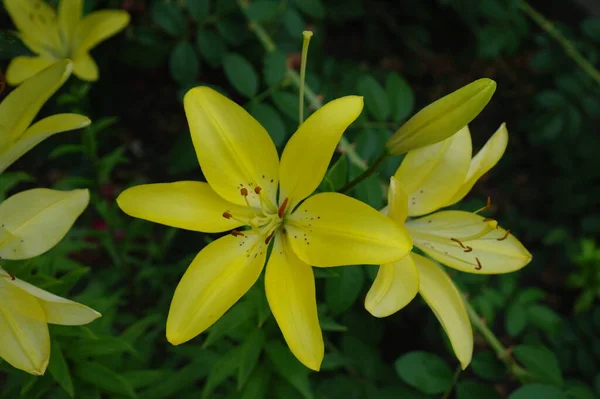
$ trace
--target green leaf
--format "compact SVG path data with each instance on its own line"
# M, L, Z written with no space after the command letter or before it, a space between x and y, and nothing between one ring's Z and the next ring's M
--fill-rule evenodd
M257 73L253 66L243 57L234 53L230 53L225 56L224 61L224 69L226 77L235 89L241 94L248 98L251 98L256 95L259 83L259 78Z
M238 390L241 390L246 384L250 376L257 365L261 353L264 347L266 340L264 330L256 328L246 338L241 345L241 358L239 366L237 384Z
M54 159L60 157L64 155L76 153L82 153L84 152L84 148L82 145L78 144L65 144L67 145L62 145L55 148L51 151L49 155L49 159Z
M516 297L515 302L520 305L524 305L531 304L538 301L542 300L546 298L546 294L543 290L533 287L535 288L527 288L519 292Z
M175 3L159 2L155 2L151 9L151 14L153 22L160 26L166 32L175 37L180 37L184 35L186 31L186 23L184 15L180 8L175 5Z
M315 399L311 389L308 376L310 371L298 361L292 354L287 347L278 341L270 341L266 346L266 350L267 354L275 366L275 371L284 379L297 389L305 399Z
M457 384L456 391L456 399L501 399L501 397L495 390L492 385L489 385L479 381L471 380L462 380Z
M127 380L111 369L97 362L86 362L77 364L74 371L76 376L80 379L100 389L105 392L124 395L130 398L135 398L137 397L133 389Z
M20 183L34 181L33 177L26 172L22 171L16 172L4 172L0 174L0 201L6 199L8 192L12 190L16 186Z
M439 394L445 392L452 385L452 371L442 359L430 353L419 351L415 351L407 354L397 359L395 363L395 370L402 380L424 393L431 394Z
M519 304L513 304L509 306L506 315L506 327L507 331L510 336L515 337L523 331L527 324L527 319L528 317L526 308Z
M265 58L264 65L264 70L263 70L265 81L269 87L273 87L278 85L284 77L287 71L287 60L285 54L277 50L267 54Z
M127 371L121 374L125 378L134 389L138 389L147 387L155 382L163 379L169 376L170 371L157 369L158 370L151 369L147 370L141 370Z
M584 34L593 40L600 41L600 18L596 17L591 17L593 18L588 18L584 20L581 24L581 28Z
M325 8L321 1L322 0L294 0L295 5L299 9L304 13L310 16L318 19L322 19L325 15Z
M188 84L194 81L199 71L199 62L195 52L191 44L186 41L182 41L175 46L171 54L169 65L171 75L179 84L183 85Z
M231 376L234 374L240 363L242 352L242 347L234 347L225 354L221 355L210 371L207 378L202 395L202 398L209 398L216 388Z
M263 365L259 365L259 366L255 368L244 388L242 392L241 399L262 399L266 398L267 393L269 389L271 376L271 372L268 368Z
M210 9L210 0L187 0L187 7L189 11L190 15L191 15L195 22L199 23L206 19L209 15Z
M332 167L327 171L325 176L319 187L320 191L330 192L334 192L341 188L348 180L348 161L346 155L342 154Z
M120 338L107 337L93 340L82 340L72 343L69 347L69 352L73 354L72 356L77 359L83 359L89 357L100 357L108 355L118 355L126 352L129 353L135 354L136 352L132 345L128 342Z
M302 17L296 10L292 8L288 8L284 14L282 18L284 26L289 35L295 38L302 38L302 32L305 30L306 24Z
M226 46L221 37L213 32L204 30L199 30L196 37L196 41L198 49L203 58L214 68L220 66L223 61L223 58L227 50Z
M207 337L203 344L203 348L207 348L224 336L237 328L238 326L254 317L256 310L249 301L242 301L235 305L229 310L214 324L209 328Z
M254 22L263 22L267 20L271 19L277 14L278 8L278 4L275 2L264 0L258 0L250 3L246 11L248 18Z
M276 146L279 147L283 145L287 137L286 132L285 125L280 115L274 108L267 104L261 103L251 105L250 114L266 129Z
M493 352L489 351L483 351L475 354L471 363L471 368L476 375L482 378L493 381L499 380L505 376L506 371L504 366Z
M299 100L298 95L294 93L284 92L277 92L270 94L276 107L295 122L298 122L299 114L298 116L299 108ZM307 115L307 110L305 105L305 111L304 115Z
M533 305L528 308L529 320L530 323L544 330L549 333L555 331L555 330L561 322L561 318L554 311L548 307L544 305Z
M336 269L339 274L339 278L327 279L325 283L325 300L330 310L334 315L343 313L351 307L358 298L361 292L365 280L363 271L360 266L345 266Z
M518 361L522 363L526 368L529 371L539 378L541 382L553 384L561 387L564 383L560 368L559 363L555 355L547 348L540 346L519 345L514 348L513 352Z
M403 77L396 73L389 73L386 83L386 89L392 120L398 122L405 120L413 113L415 104L414 92L410 86Z
M333 319L329 317L325 316L320 316L319 319L319 323L321 327L322 331L331 331L344 332L348 330L349 329L345 326L337 322Z
M67 364L63 355L62 349L58 341L53 339L51 345L51 349L50 362L48 366L49 372L58 384L68 393L70 397L74 397L74 388L72 378Z
M374 118L380 121L386 121L390 115L390 107L386 93L383 88L375 78L369 75L365 75L358 81L357 88L360 95L364 96L365 106Z
M528 384L521 387L512 393L509 397L509 399L567 399L567 398L560 389L552 386L540 384Z

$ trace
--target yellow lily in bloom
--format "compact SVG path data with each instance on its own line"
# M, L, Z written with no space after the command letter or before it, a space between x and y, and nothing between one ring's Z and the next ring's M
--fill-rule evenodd
M318 186L324 176L341 135L363 110L362 97L350 96L331 101L308 118L290 139L279 161L276 148L266 130L240 106L210 88L199 87L189 91L183 100L196 153L207 183L191 181L137 186L124 191L116 200L123 211L132 216L179 228L212 233L249 226L247 230L238 230L207 245L192 262L176 289L167 321L167 339L174 345L184 343L206 330L252 287L259 277L267 260L268 245L274 241L266 269L265 286L269 305L288 345L296 357L309 368L319 370L324 354L324 345L318 319L312 266L323 267L343 265L388 263L404 257L413 246L405 229L362 202L338 193L322 193L309 197Z
M35 375L42 375L45 371L50 357L50 340L47 324L76 325L86 324L101 316L98 312L78 303L59 297L18 279L0 267L0 357L16 368ZM5 259L25 259L37 256L52 248L68 231L76 219L86 207L89 201L89 192L85 190L62 191L45 189L34 189L15 194L0 204L0 258Z
M47 117L30 126L36 115L47 100L53 95L69 76L72 69L72 64L68 59L52 65L29 79L10 93L0 104L0 174L21 156L46 138L56 133L82 128L92 123L87 117L75 114L58 114Z
M441 142L409 152L391 181L389 192L387 213L390 218L400 225L406 225L416 247L432 258L445 265L468 273L489 274L508 273L520 269L529 263L532 257L525 247L508 231L500 227L496 221L473 213L453 210L434 212L441 208L458 202L467 194L479 178L497 163L506 149L509 134L503 124L474 158L470 158L472 150L470 133L467 126L451 137ZM412 253L402 260L380 266L376 279L366 297L365 306L370 313L377 317L384 317L393 314L407 304L419 293L434 312L447 334L463 369L471 362L473 347L473 333L463 298L446 273L432 261L418 254ZM408 216L413 217L427 215L419 218L406 220Z
M116 34L128 25L130 18L128 12L121 10L104 10L93 12L82 18L83 0L61 0L59 4L58 13L48 4L41 0L4 0L5 7L19 31L19 36L25 45L38 55L34 57L26 56L20 56L13 59L8 67L6 75L7 82L12 85L17 85L38 72L59 60L70 59L74 62L74 74L83 80L94 81L98 79L99 74L97 65L88 52L102 41Z

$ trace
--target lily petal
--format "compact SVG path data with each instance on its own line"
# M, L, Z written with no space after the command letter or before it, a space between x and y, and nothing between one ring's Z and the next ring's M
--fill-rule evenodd
M61 48L61 41L57 27L56 11L46 1L32 0L5 0L4 5L17 29L32 40L40 45L56 50Z
M467 174L471 157L471 140L469 130L466 126L453 136L441 142L409 152L396 172L395 176L401 183L409 198L409 216L416 216L426 214L434 211L446 204L463 183Z
M15 194L0 204L0 220L6 233L0 240L0 257L6 259L25 259L40 255L53 247L65 236L77 218L85 209L89 201L89 193L87 189L64 191L45 189L32 189Z
M481 216L477 214L469 212L452 210L448 211L440 211L427 216L411 220L405 223L411 234L427 235L434 236L448 240L455 239L467 242L483 236L496 228L497 222L491 219L485 219Z
M317 309L314 276L312 267L299 259L294 253L285 236L278 234L275 238L274 246L266 268L265 281L266 295L272 312L292 353L307 367L318 372L324 356L324 343L319 323Z
M117 199L118 206L130 216L169 226L195 231L211 233L221 232L233 229L242 225L239 219L251 219L255 213L249 208L230 203L221 198L206 182L183 181L172 183L164 183L141 185L130 188L122 192ZM236 217L228 219L223 216L224 212L228 212Z
M29 79L10 93L0 104L0 119L2 126L2 133L0 136L0 151L5 150L14 140L18 139L30 124L45 102L53 95L69 76L73 66L69 60L64 60L56 63Z
M35 375L43 375L47 367L50 354L50 339L45 314L37 299L11 284L4 277L0 277L0 295L3 299L0 303L0 351L0 357L16 368Z
M473 333L469 317L462 297L450 278L441 268L425 257L412 253L412 257L418 270L420 278L419 291L425 301L433 311L449 338L454 351L461 364L463 370L468 366L472 358L473 346Z
M217 320L249 290L259 277L265 262L267 250L264 236L259 235L237 236L228 235L212 242L199 253L188 268L177 287L172 301L167 321L167 339L174 345L179 345L190 340L208 328Z
M65 38L71 38L75 35L78 24L82 16L83 4L83 0L61 0L59 3L58 13L59 25Z
M193 142L201 168L209 184L220 196L229 201L241 205L246 205L244 197L239 192L244 187L249 193L248 199L251 205L259 207L259 200L254 191L257 186L262 188L261 195L265 195L271 204L267 204L275 211L276 195L279 176L279 162L276 147L265 129L245 110L240 106L209 87L196 87L187 92L184 98L184 106Z
M310 116L305 122L301 124L297 131L289 140L282 154L280 168L280 203L288 198L288 206L291 210L302 200L314 192L323 179L335 150L342 135L347 128L360 114L363 108L363 98L358 96L347 96L329 102Z
M464 198L481 176L488 172L500 160L506 149L508 142L508 131L504 122L471 161L465 181L459 189L445 206L449 206L454 204Z
M47 323L72 326L77 325L82 325L87 324L100 317L100 313L82 304L60 297L38 288L24 281L17 279L5 279L5 282L19 288L27 294L38 299L38 301L44 312L46 317Z
M18 85L46 68L57 61L46 57L38 56L31 57L27 56L19 56L12 59L7 68L6 75L6 79L9 84L14 86Z
M99 43L116 34L127 26L130 21L130 16L126 11L120 10L101 10L90 13L78 22L75 39L73 55L77 56L83 53L86 53Z
M403 258L412 248L411 238L404 226L394 223L391 219L365 204L353 198L337 193L320 193L309 198L300 205L290 216L286 217L285 226L288 239L296 255L303 261L314 266L323 267L359 264L378 264L389 263Z
M392 176L390 179L390 185L388 191L388 206L385 207L382 213L386 214L395 222L400 225L404 224L408 215L408 196L399 180Z
M0 173L7 169L10 165L35 146L52 135L63 132L82 128L90 125L91 121L85 116L74 114L58 114L43 119L37 122L27 129L15 142L2 152L0 152Z
M73 71L76 76L83 80L88 81L94 81L98 80L99 76L99 71L98 67L96 63L89 53L85 52L79 54L74 57L73 62Z
M419 275L413 260L409 253L407 256L400 260L392 263L381 265L378 272L375 280L368 292L365 301L365 307L374 317L386 317L397 312L413 300L419 289Z
M484 235L473 239L468 239L472 233L480 231L476 222L489 226L491 222L484 222L483 217L466 212L458 211L448 211L443 213L454 212L456 223L447 230L425 230L422 225L433 216L428 216L418 220L418 224L411 222L407 223L407 227L411 233L414 241L414 245L434 259L447 266L466 272L480 274L497 274L513 272L527 265L531 260L532 256L522 244L511 234L500 227L492 229ZM460 243L447 237L450 234L456 235ZM463 219L463 226L461 230L458 217ZM460 236L468 238L461 240ZM492 223L497 225L497 221Z

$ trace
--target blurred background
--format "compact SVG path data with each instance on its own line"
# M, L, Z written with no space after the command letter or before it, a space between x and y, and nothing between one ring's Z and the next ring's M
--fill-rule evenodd
M89 116L94 124L85 130L60 134L40 144L0 176L1 198L30 187L90 188L93 202L70 234L51 252L29 261L1 263L10 272L43 288L96 308L104 317L85 327L51 326L53 349L49 370L44 377L32 377L0 361L0 398L236 398L419 399L432 398L591 399L600 397L600 156L600 71L600 3L594 0L560 1L483 0L406 0L402 1L328 0L85 0L85 12L107 8L125 9L133 16L129 28L91 51L100 68L100 81L90 84L72 77L41 113L76 112ZM378 156L387 138L413 114L427 104L482 76L494 79L499 86L491 102L470 127L477 150L504 121L511 136L506 154L494 169L481 179L459 208L474 211L493 199L488 214L514 233L533 254L533 262L520 272L496 277L449 272L506 350L505 364L484 338L476 335L474 360L467 370L457 373L458 363L435 316L419 297L403 310L385 319L374 319L363 307L364 297L378 270L374 265L316 270L320 318L326 341L326 354L321 373L312 373L292 357L267 306L262 280L207 333L178 348L165 340L165 322L174 289L194 255L217 236L172 229L128 217L114 203L122 189L138 184L203 179L192 145L181 101L189 87L211 85L243 106L266 127L280 151L298 125L298 91L288 71L299 69L303 29L313 30L306 80L314 101L305 102L309 114L317 104L347 94L364 95L365 111L345 134L356 154L337 153L321 190L335 191ZM379 209L385 205L385 183L402 159L395 156L349 194ZM4 72L10 58L29 53L14 34L7 12L0 10L0 66ZM528 370L528 376L516 375L509 364L519 364Z

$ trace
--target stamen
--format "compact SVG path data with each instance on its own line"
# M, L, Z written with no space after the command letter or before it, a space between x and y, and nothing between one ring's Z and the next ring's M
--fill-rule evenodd
M273 231L269 234L265 240L265 244L267 244L268 245L270 241L273 237L275 233L275 230Z
M258 195L259 195L262 189L260 186L257 186L254 188L254 192Z
M466 248L464 250L465 253L472 252L473 250L473 248L469 246L466 246Z
M503 237L497 239L498 241L502 241L508 238L509 234L510 234L510 230L507 230Z
M487 199L486 205L478 210L474 212L475 214L486 211L487 210L491 207L491 197L488 196Z
M247 197L248 195L248 190L245 188L241 188L240 192L242 196Z
M283 218L284 213L286 209L288 202L288 198L285 198L285 199L281 205L278 211L278 214L279 218Z
M231 219L232 218L232 214L229 212L227 211L223 213L222 216L227 219Z
M241 231L237 230L232 230L230 234L235 237L241 236L245 236L244 235Z
M485 222L496 221L492 218L485 218L484 217L483 222Z
M302 31L303 38L302 55L301 59L300 76L299 99L299 123L302 124L304 120L304 114L303 116L304 106L304 98L305 76L308 50L310 39L314 33L311 31Z
M461 248L465 249L466 248L464 244L459 240L455 238L450 238L451 240L455 242L461 246Z
M475 270L480 270L482 269L482 265L479 259L476 257L475 259L477 263L477 266L475 266Z

